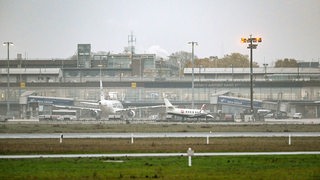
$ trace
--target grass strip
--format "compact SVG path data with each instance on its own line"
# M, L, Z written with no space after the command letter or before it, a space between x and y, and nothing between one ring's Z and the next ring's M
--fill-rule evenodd
M205 138L135 138L132 145L130 138L126 139L105 139L101 138L77 139L71 139L65 138L62 143L59 142L59 138L55 139L0 139L0 154L6 155L13 154L67 154L90 153L96 154L97 153L159 153L182 152L186 152L189 147L195 150L195 152L266 152L289 151L320 151L320 138L316 137L291 137L291 145L288 144L288 138L284 137L274 137L252 138L248 137L228 138L217 137L215 138L211 138L208 145Z
M207 124L206 123L182 124L115 124L108 124L108 122L102 123L97 122L93 122L89 124L74 123L70 124L63 124L63 122L58 122L51 124L43 122L44 123L20 123L14 124L4 123L0 123L0 133L91 133L118 132L185 132L252 132L320 132L320 124L254 124L256 123L248 124L228 124L224 125L211 123Z
M284 156L247 156L193 157L192 162L192 167L187 167L187 157L165 157L159 158L155 157L139 158L82 158L60 159L0 159L0 179L320 179L320 168L319 163L320 159L320 155L286 155Z

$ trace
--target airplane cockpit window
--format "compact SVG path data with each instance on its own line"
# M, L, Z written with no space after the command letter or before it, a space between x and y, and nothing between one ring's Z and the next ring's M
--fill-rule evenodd
M122 109L123 107L121 103L114 103L113 106L113 108L118 108Z

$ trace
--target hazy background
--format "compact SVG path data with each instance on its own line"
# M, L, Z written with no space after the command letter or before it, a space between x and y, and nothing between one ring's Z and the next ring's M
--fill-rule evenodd
M162 56L166 56L181 50L191 52L189 41L196 41L199 45L195 47L195 55L201 58L212 56L222 57L226 54L237 52L244 54L250 54L247 45L240 43L240 37L258 36L262 37L263 41L254 52L254 60L260 64L265 63L271 63L278 59L289 58L305 61L320 61L320 0L314 0L185 0L57 0L0 0L0 42L12 41L16 45L10 48L10 58L16 58L16 53L21 53L29 59L36 58L67 58L75 54L78 43L90 43L93 52L102 51L109 51L113 53L121 53L128 44L128 36L132 31L136 38L136 53L156 53ZM7 58L6 47L1 47L0 52L0 58Z

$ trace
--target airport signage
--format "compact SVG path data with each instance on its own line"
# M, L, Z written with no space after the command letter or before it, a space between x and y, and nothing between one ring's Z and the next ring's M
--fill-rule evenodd
M249 99L233 97L223 96L219 96L218 99L218 104L229 105L239 106L244 107L250 107L250 101ZM254 100L253 102L253 106L256 108L262 108L262 101L260 101Z
M51 105L56 105L73 106L74 104L74 100L70 98L60 98L52 97L36 96L29 96L28 99L28 103L35 103Z

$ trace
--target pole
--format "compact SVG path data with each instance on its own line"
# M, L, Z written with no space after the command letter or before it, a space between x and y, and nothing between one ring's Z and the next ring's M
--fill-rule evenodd
M266 81L267 79L267 68L268 64L265 63L263 64L264 68L264 77Z
M194 42L192 42L192 110L194 107Z
M289 134L288 143L288 145L291 145L291 134Z
M249 43L249 46L246 48L250 49L250 113L252 116L254 112L253 101L253 49L256 49L257 45L258 44L253 44L253 42L256 43L262 42L262 38L252 38L252 33L249 38L241 38L241 42L244 43Z
M134 142L134 136L132 132L131 134L131 144L135 143Z
M140 81L142 78L142 63L141 65L142 61L142 58L140 58L140 67L139 65L140 69L139 67L140 73L139 71L140 77Z
M60 134L60 145L63 141L63 134Z
M9 46L14 44L11 42L5 42L2 44L7 46L7 94L6 98L7 104L7 116L11 115L10 114L10 105L9 100L10 86L10 82L9 82L10 80L9 75L10 77L9 68L10 70L9 57Z
M195 43L197 46L197 42L192 41L192 42L187 43L192 45L192 55L191 59L192 63L192 110L194 107L194 47Z
M253 49L252 51L253 47L252 40L252 35L250 35L250 110L253 115Z
M231 64L232 72L232 81L234 81L234 71L233 64Z
M120 74L119 79L120 77L120 83L121 81L121 75L122 77L121 66L122 64L120 62Z
M7 42L7 115L11 114L10 113L10 105L9 100L10 86L10 82L9 82L10 80L9 75L10 77L9 68L10 70L9 57L9 42Z
M300 80L300 72L299 67L300 69L299 62L298 65L298 80Z
M189 147L187 151L188 161L188 166L191 167L192 165L192 156L194 155L194 151L190 148Z

